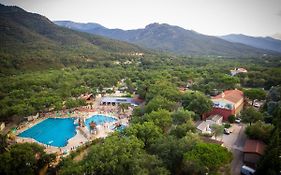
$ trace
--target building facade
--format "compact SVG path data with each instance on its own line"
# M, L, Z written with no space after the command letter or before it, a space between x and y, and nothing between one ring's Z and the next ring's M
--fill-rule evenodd
M203 115L203 119L206 119L208 116L213 115L219 115L223 116L223 120L227 120L230 115L235 115L235 116L240 113L243 108L244 104L244 95L242 91L236 89L234 90L229 90L225 91L218 95L214 97L212 97L213 107L211 111Z

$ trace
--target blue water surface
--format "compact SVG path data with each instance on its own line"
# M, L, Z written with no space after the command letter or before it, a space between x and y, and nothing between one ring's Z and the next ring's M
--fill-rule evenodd
M23 132L18 135L22 137L32 138L41 143L57 147L63 147L67 145L67 141L71 138L76 134L76 130L75 129L76 125L74 123L74 119L72 118L66 118L62 119L58 118L48 118Z
M96 115L94 115L91 117L87 119L86 118L85 124L88 128L90 127L90 123L93 121L94 122L98 125L101 125L105 123L113 122L117 121L117 119L107 116L100 114Z
M119 132L123 131L126 127L125 125L120 125L122 126L116 127L116 130Z

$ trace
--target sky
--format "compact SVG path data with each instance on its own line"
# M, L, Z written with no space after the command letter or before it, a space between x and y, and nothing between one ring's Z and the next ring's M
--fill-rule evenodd
M224 35L233 33L238 34L244 34L252 36L270 36L277 33L281 33L281 0L0 0L0 3L6 5L16 5L30 12L38 13L45 16L51 20L70 20L76 22L93 22L98 23L108 28L132 29L143 28L147 25L155 22L175 25L204 34L211 35Z

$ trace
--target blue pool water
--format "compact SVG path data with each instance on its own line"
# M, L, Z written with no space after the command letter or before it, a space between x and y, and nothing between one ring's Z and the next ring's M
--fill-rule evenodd
M122 125L118 127L115 129L119 132L123 131L126 127L125 125Z
M107 116L99 114L98 115L94 115L91 117L87 119L86 118L85 124L88 128L90 127L90 123L93 121L94 122L98 125L101 125L105 123L113 122L117 121L117 119Z
M72 118L57 119L53 118L49 118L45 120L32 127L21 133L18 135L21 137L33 138L34 139L41 143L58 147L63 147L67 145L67 141L75 135L76 133L75 129L76 125L74 125L74 119Z

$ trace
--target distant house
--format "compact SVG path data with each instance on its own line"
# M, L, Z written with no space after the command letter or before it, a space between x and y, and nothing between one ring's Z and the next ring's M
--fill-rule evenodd
M231 75L233 76L240 73L247 73L247 70L244 68L236 68L232 70L230 70Z
M91 101L95 98L94 97L92 93L89 94L85 93L87 94L83 94L79 96L79 99L82 99L86 101L87 102Z
M215 114L217 115L210 115L206 120L207 123L211 126L215 124L220 125L222 124L223 116L219 115Z
M262 155L264 155L265 145L262 141L256 140L247 139L243 149L244 156L243 160L246 165L252 167L252 168L256 168L257 163Z
M139 105L139 101L136 101L138 100L134 98L122 97L110 97L106 96L108 97L103 97L101 100L100 104L103 105L114 105L125 104L129 104L133 106L137 106Z
M240 113L243 108L244 102L244 95L242 91L236 89L234 90L229 90L225 91L220 94L216 96L212 97L213 107L211 111L203 115L203 119L211 115L219 115L223 116L223 120L227 120L230 115L235 115L235 116Z
M178 87L178 90L182 93L186 92L187 89L189 89L183 86L179 86L181 87Z
M195 124L197 132L205 134L206 133L210 134L211 132L210 125L205 121L200 121Z

